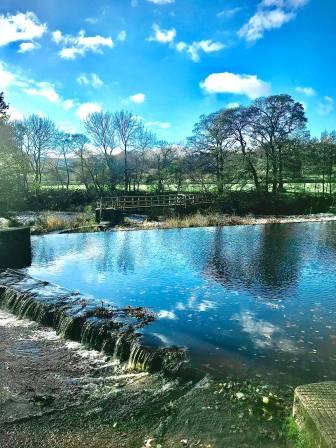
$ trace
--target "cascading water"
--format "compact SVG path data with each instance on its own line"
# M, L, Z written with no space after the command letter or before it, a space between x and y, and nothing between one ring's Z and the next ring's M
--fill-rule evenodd
M55 285L40 281L16 271L8 270L0 274L0 307L5 308L21 318L28 318L55 329L58 334L65 338L80 342L86 346L103 352L124 363L126 369L141 371L174 371L178 370L185 359L185 351L175 348L155 349L144 344L142 340L142 335L135 331L150 323L155 318L147 310L127 308L123 309L108 309L96 307L90 300L78 293L72 293Z
M155 354L146 347L141 345L137 339L132 343L129 359L127 365L128 369L135 370L146 371L150 365L150 361L153 360Z

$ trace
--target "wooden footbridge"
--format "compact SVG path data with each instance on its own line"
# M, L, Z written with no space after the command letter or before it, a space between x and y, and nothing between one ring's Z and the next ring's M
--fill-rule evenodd
M127 213L148 212L154 209L164 208L187 209L199 206L199 207L210 204L214 202L214 195L203 193L194 194L168 193L167 194L147 195L142 195L134 196L132 195L116 196L106 198L102 198L97 202L96 209L96 217L97 221L115 221L115 217Z

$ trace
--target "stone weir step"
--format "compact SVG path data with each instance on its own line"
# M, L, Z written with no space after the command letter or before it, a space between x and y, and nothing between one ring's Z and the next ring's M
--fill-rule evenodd
M97 300L83 295L78 292L71 292L57 285L36 279L20 271L9 269L0 272L0 307L6 309L21 318L28 318L46 326L52 327L60 335L65 338L80 342L90 348L96 349L116 358L123 362L131 369L149 371L163 371L167 373L177 373L181 367L185 364L186 358L185 350L178 347L161 347L154 344L147 344L149 333L144 334L141 330L156 318L155 314L144 308L138 307L132 307L118 308L105 305Z
M298 426L306 435L312 447L317 448L336 448L336 382L323 382L321 383L316 383L300 386L295 389L293 414Z

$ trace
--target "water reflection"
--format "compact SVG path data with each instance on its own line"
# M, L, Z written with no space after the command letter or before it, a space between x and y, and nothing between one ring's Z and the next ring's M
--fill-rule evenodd
M145 330L151 333L151 339L163 344L172 343L185 346L189 349L192 362L196 367L220 374L259 375L294 383L335 378L336 366L335 344L336 338L336 273L334 268L336 260L336 223L323 224L300 224L257 226L241 226L226 228L123 232L91 234L54 235L33 238L33 265L27 270L30 274L97 297L118 305L136 305L149 307L156 311L158 319Z
M258 252L256 267L256 274L259 273L260 277L260 281L264 286L273 288L274 291L285 288L289 289L294 287L297 283L300 265L300 255L302 255L301 247L302 241L297 230L297 225L287 224L289 225L273 224L267 226L263 226L263 236L260 243L260 249Z
M251 228L246 232L242 232L238 242L230 240L228 229L216 228L211 247L204 269L204 274L217 281L228 288L237 288L237 284L242 288L259 290L259 298L266 288L272 294L268 294L268 299L278 297L278 292L290 291L297 284L300 266L301 242L296 230L292 225L284 226L279 224Z

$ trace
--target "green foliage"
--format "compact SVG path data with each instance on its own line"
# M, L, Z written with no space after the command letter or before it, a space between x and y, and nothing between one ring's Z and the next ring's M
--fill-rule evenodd
M42 189L33 194L29 194L23 208L27 210L39 211L40 210L69 211L80 211L87 206L91 206L99 197L94 189L84 190L47 189Z
M287 419L285 426L285 430L284 430L287 435L287 438L291 441L293 448L314 448L313 444L309 441L308 437L298 429L297 425L294 418L292 417L291 417Z
M122 190L128 194L180 192L216 192L220 195L215 208L216 212L243 215L250 213L270 215L327 212L331 206L335 206L332 200L336 192L336 132L324 133L320 139L311 139L305 128L306 119L302 105L288 95L279 95L256 99L249 106L222 110L200 117L186 146L158 140L156 136L149 132L129 113L125 111L115 113L105 112L91 114L84 123L88 136L81 134L66 134L59 131L52 120L33 115L20 122L9 122L7 115L8 107L1 92L0 97L0 215L12 210L81 210L87 205L92 205L100 197L113 195Z
M224 213L243 215L251 213L258 215L281 215L302 214L321 213L328 212L332 202L331 197L323 197L319 195L301 193L293 194L281 193L275 194L263 192L251 191L239 191L225 194L217 199L216 209Z
M0 120L6 120L8 117L8 113L9 105L5 102L4 97L4 93L2 92L0 92Z

